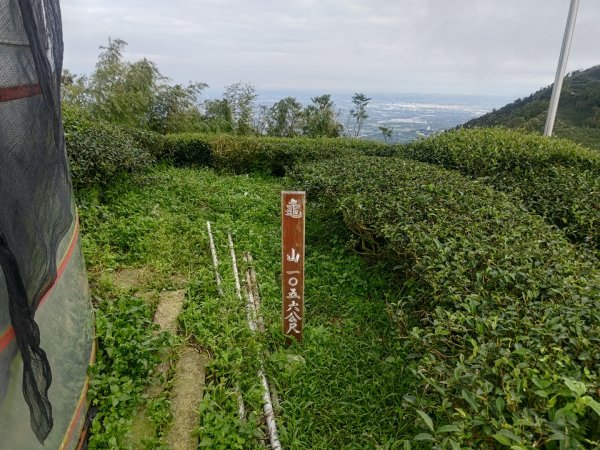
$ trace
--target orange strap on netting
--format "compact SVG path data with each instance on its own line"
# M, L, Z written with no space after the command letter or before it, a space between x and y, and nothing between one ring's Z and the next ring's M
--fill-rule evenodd
M39 84L29 84L25 85L6 87L0 87L0 102L2 102L26 98L41 94L41 88Z
M53 288L64 273L71 258L77 242L79 228L78 217L75 217L75 224L69 245L66 252L62 258L57 269L56 277L53 282L47 290L38 304L38 308L46 301ZM3 332L0 332L0 354L6 348L15 337L15 333L13 328L10 324Z

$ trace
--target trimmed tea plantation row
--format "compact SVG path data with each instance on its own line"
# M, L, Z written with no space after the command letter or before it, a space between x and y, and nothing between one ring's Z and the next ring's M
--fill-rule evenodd
M410 144L402 150L402 154L410 158L457 170L466 175L474 177L498 190L511 194L530 210L545 218L548 222L560 228L572 242L580 244L597 252L600 245L600 152L585 148L564 139L550 138L503 129L468 129L448 132Z
M337 161L322 161L296 170L297 187L306 188L309 198L335 211L356 237L356 247L365 254L386 262L389 269L398 272L398 290L404 294L396 310L412 372L420 380L417 388L405 398L412 406L412 411L423 419L423 432L413 438L441 448L491 448L509 445L513 448L589 448L600 445L600 279L595 258L582 254L559 232L513 203L510 197L459 174L426 164L397 158L355 157Z

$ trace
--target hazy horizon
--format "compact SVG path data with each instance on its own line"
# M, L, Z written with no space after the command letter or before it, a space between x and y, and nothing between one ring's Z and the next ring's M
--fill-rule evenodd
M207 82L215 91L238 81L252 83L258 90L282 90L330 92L480 94L522 97L553 82L569 6L567 0L508 0L501 2L493 0L419 0L262 0L182 1L132 0L125 2L113 0L62 0L66 68L78 74L92 73L101 45L106 45L109 36L129 42L124 56L130 61L146 57L156 63L163 74L178 83L193 81ZM597 45L600 40L600 2L583 1L580 5L567 71L583 69L600 63Z

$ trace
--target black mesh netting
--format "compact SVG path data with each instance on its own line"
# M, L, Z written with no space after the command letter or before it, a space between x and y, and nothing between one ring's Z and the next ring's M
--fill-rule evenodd
M73 219L71 211L71 188L67 167L60 113L60 78L62 70L62 36L59 4L58 0L1 0L0 5L0 266L4 274L11 322L23 363L23 394L30 411L31 426L40 443L45 440L53 426L52 410L47 393L51 382L51 371L34 317L36 307L55 279L58 242L64 237Z

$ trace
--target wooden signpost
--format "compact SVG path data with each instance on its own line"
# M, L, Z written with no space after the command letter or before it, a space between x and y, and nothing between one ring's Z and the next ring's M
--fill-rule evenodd
M294 339L301 343L304 323L304 263L305 231L305 192L291 191L282 191L281 196L282 240L282 302L283 332L288 338L288 342Z

